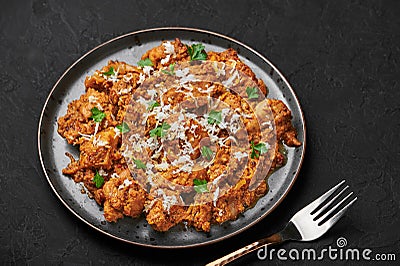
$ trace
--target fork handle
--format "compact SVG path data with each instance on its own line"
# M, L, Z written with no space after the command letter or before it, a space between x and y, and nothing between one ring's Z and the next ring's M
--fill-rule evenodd
M255 242L239 249L229 254L225 255L225 256L207 264L206 266L221 266L231 262L237 259L242 256L260 248L265 245L268 246L270 245L282 243L283 241L282 237L280 233L276 233L268 237Z

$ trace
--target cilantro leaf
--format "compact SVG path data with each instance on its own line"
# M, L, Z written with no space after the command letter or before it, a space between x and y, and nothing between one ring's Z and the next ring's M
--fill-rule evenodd
M162 70L162 73L169 75L175 75L174 69L175 65L175 63L171 64L169 66L169 71L165 70Z
M190 46L187 46L188 52L190 56L190 60L192 61L197 60L206 60L207 58L207 54L204 49L205 49L205 47L204 45L199 43L200 44L194 44Z
M154 65L152 61L148 58L141 60L137 62L138 66L142 67L147 66L152 66Z
M116 73L113 67L111 66L108 71L104 72L102 72L102 74L108 76L112 76L116 74Z
M213 152L209 147L205 146L204 146L201 148L201 152L202 156L206 158L206 160L211 160L213 156Z
M124 122L121 124L116 126L117 129L122 133L126 133L130 131L130 129L127 123L125 122Z
M160 125L155 128L151 130L150 131L150 137L154 137L158 136L159 137L164 137L166 135L166 131L171 127L168 123L164 122Z
M257 99L259 97L258 90L256 87L248 87L246 88L246 92L247 94L249 99Z
M154 107L161 106L159 105L161 104L156 101L153 100L148 103L148 107L147 109L148 111L152 111Z
M217 124L217 125L221 123L222 121L222 113L221 111L211 110L208 116L208 124Z
M251 153L251 157L252 159L257 158L259 158L259 155L256 151L254 147L255 145L254 146L254 141L251 141L251 151L252 149Z
M98 172L97 170L96 173L93 179L92 180L94 183L96 187L96 188L100 188L104 183L104 179Z
M259 156L258 152L257 154L256 151L254 149L252 149L251 154L252 155L250 155L252 159L260 157Z
M92 118L96 123L100 123L106 116L106 114L98 109L99 108L95 107L91 109L92 116L89 118Z
M259 156L267 152L268 150L268 148L266 144L261 142L257 144L254 144L254 141L251 141L251 150L252 148L251 157L252 159L257 158L259 158Z
M146 166L141 160L137 159L133 159L134 162L136 166L136 168L141 169L146 169Z
M267 152L268 150L268 149L265 143L259 143L255 145L254 148L256 150L260 152L260 154L263 154Z
M209 191L207 187L207 181L205 180L198 179L194 179L193 182L195 191L198 193L210 192Z

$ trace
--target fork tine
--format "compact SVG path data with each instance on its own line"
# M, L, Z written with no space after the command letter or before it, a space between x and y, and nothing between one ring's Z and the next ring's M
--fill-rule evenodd
M357 197L356 197L345 206L337 213L332 217L323 224L329 223L328 224L329 228L330 227L334 225L343 215L347 210L357 199Z
M343 180L337 185L315 200L311 203L302 209L302 210L307 209L308 212L309 210L309 213L313 213L320 205L323 202L339 188L345 181L346 180Z
M322 221L331 214L344 202L354 193L352 192L349 193L349 194L338 203L326 213L324 215L317 219L317 221L321 222Z
M340 192L322 207L315 213L313 214L315 217L319 217L317 216L319 215L329 206L342 194L343 194L344 191L349 188L348 184L347 186L343 188Z

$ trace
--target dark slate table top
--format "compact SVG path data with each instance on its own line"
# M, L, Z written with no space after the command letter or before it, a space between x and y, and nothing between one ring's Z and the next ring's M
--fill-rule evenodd
M335 246L339 237L346 238L348 248L371 249L374 253L395 253L400 261L399 197L400 156L400 5L397 1L154 1L55 1L33 0L29 1L3 1L0 10L0 59L2 66L0 73L0 112L1 116L0 139L0 220L0 261L5 264L130 265L158 264L175 265L202 264L280 229L295 212L332 185L345 178L359 198L358 202L332 230L319 240L309 243L288 243L280 247L286 250L312 248L318 250ZM237 39L254 48L271 60L289 80L296 92L304 111L308 130L306 157L298 179L289 195L274 212L254 227L228 240L205 247L181 250L159 250L144 248L119 242L97 232L72 215L59 201L48 185L38 159L36 134L40 112L51 88L65 69L86 52L101 43L119 35L137 30L161 26L184 26L212 30ZM279 265L284 263L275 256L273 261L260 261L254 253L239 260L236 264ZM301 260L295 263L306 265L320 262ZM341 262L326 258L325 263Z

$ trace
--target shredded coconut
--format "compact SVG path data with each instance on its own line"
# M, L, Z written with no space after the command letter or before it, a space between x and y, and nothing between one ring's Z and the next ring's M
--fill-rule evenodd
M221 188L217 187L213 194L213 206L216 207L216 205L219 195L220 189Z
M96 97L92 95L91 94L88 98L89 103L96 103L97 101L97 97Z
M127 179L125 179L122 184L118 187L118 190L120 190L131 185L132 183L133 182Z
M119 175L118 174L114 172L115 173L112 173L111 177L114 178L119 178Z
M242 152L238 151L240 152L235 152L234 154L234 158L240 161L241 161L242 158L244 158L248 157L248 154L244 152Z
M120 130L116 127L113 128L115 129L113 129L115 133L114 138L114 139L120 135L121 134Z
M136 83L141 84L144 82L146 76L142 73L140 73L138 82Z
M238 70L237 72L235 69L234 74L231 74L233 75L229 77L228 80L222 81L222 85L223 85L228 88L231 88L229 87L233 86L234 83L233 83L235 79L239 77Z
M93 144L96 146L106 146L108 143L109 145L108 141L103 140L102 141L101 136L97 136L99 137L93 139Z
M161 61L160 61L162 65L163 65L167 64L170 60L171 55L169 54L167 54L165 58L161 59Z
M164 52L167 54L174 54L175 52L175 50L174 46L171 42L167 41L168 42L164 42L163 45L165 49Z
M169 164L165 161L161 163L156 165L155 167L157 170L161 170L163 171L168 169L169 168Z
M170 213L170 209L172 206L177 204L178 202L178 201L175 195L170 196L166 195L164 191L161 189L157 189L156 191L157 195L162 197L162 203L165 210L167 210L168 213Z
M144 66L143 69L144 74L147 74L145 75L150 76L150 71L153 71L154 70L153 67L149 66Z
M98 174L102 176L108 176L107 172L105 172L101 167L99 171L98 169Z

